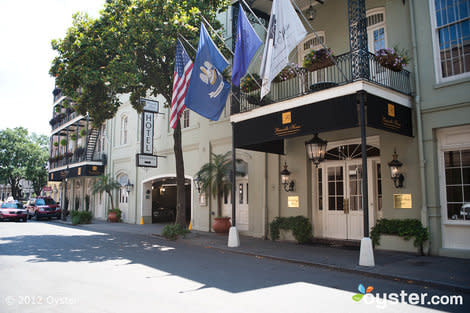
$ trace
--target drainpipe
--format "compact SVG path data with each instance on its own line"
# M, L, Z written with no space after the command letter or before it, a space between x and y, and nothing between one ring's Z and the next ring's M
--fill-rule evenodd
M138 208L137 210L138 204L138 185L139 187L138 180L138 168L136 164L135 167L135 178L134 187L133 189L135 201L135 224L138 224L138 215L137 217Z
M410 10L412 45L414 60L413 64L415 76L415 99L417 122L418 141L420 169L421 192L422 196L421 221L425 227L430 227L430 220L427 203L427 191L426 176L425 172L426 168L426 161L424 157L424 147L423 140L424 142L421 107L421 101L420 78L418 68L418 59L416 35L416 27L415 18L414 1L410 1ZM431 248L431 238L428 238L429 246Z
M265 153L265 170L264 183L265 187L264 200L264 239L268 239L268 227L269 229L268 222L268 218L269 220L268 213L268 192L269 188L268 183L268 155L269 154Z

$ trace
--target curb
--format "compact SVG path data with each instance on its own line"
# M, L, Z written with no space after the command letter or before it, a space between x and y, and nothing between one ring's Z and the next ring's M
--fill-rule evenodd
M429 280L415 279L398 275L390 275L371 272L358 268L354 269L350 268L346 268L329 264L317 263L269 255L259 254L246 251L232 250L227 248L223 248L212 246L208 246L206 247L214 250L244 255L264 258L277 261L290 263L313 267L323 268L346 273L360 274L369 277L382 279L411 284L421 285L428 287L434 287L455 292L470 293L470 287L448 284Z

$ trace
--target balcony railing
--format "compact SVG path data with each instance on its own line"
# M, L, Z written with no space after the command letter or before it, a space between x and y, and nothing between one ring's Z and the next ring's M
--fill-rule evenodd
M69 165L69 166L73 164L87 161L94 162L99 162L106 163L107 159L106 154L102 153L96 153L91 157L87 157L85 148L78 148L73 152L65 155L61 155L57 157L52 157L49 162L49 169L53 169Z
M295 78L280 82L273 82L271 85L271 91L260 102L260 91L258 90L240 94L240 102L232 101L232 114L240 113L249 111L259 107L301 96L318 91L333 87L344 85L353 82L351 71L352 67L351 56L351 52L336 56L337 66L333 65L323 68L313 72L301 71ZM369 77L367 80L378 85L400 92L407 95L411 95L410 72L404 70L397 72L385 67L378 63L374 54L369 53L368 57L369 63Z
M71 120L75 119L79 114L76 112L70 109L66 109L65 112L57 113L54 116L50 121L50 124L52 128L53 131Z

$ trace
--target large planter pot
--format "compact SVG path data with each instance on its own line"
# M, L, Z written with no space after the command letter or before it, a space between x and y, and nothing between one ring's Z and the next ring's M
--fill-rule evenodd
M222 234L228 233L231 226L230 219L230 217L216 217L215 219L214 217L214 222L212 226L212 228L214 231L214 232Z
M108 215L108 221L111 222L119 222L116 212L109 212Z

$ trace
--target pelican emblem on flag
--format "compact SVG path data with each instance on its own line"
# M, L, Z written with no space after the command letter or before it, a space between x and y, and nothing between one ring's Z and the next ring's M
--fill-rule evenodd
M201 72L199 76L202 81L206 84L214 85L218 79L221 76L219 72L210 62L206 61L205 61L203 66L200 66L200 68ZM208 93L208 94L211 98L215 98L220 94L223 89L224 85L224 81L220 78L218 86L216 90Z

